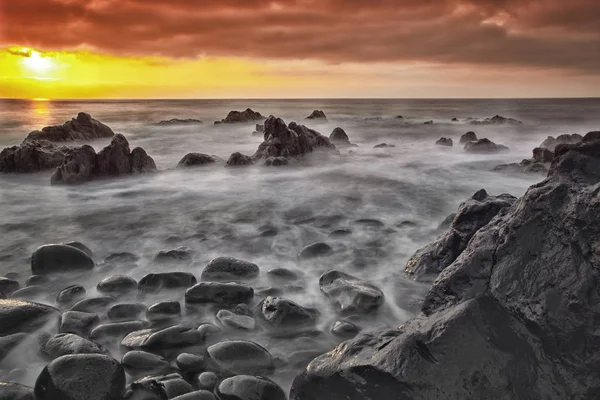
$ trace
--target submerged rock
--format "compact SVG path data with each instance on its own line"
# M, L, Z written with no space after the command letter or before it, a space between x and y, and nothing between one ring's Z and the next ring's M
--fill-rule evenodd
M560 144L574 144L579 142L584 138L580 135L575 133L576 134L564 134L557 137L549 136L541 143L539 147L547 149L554 152L555 147Z
M41 351L51 359L54 359L64 355L73 354L105 354L107 351L95 343L81 337L76 334L70 333L60 333L50 338L42 347Z
M62 305L69 306L76 302L80 300L86 295L86 291L84 287L80 285L71 285L61 290L58 294L56 300L57 304Z
M392 144L382 143L374 146L374 148L391 148L396 147L396 146Z
M133 291L137 291L137 282L132 278L128 276L120 275L112 275L102 280L97 286L97 290L102 293L117 294L122 294Z
M260 309L262 317L272 326L285 328L296 327L309 326L314 324L319 314L315 309L308 309L292 301L283 298L267 296L262 302Z
M142 370L153 371L163 369L169 367L169 362L161 356L143 351L139 350L133 350L124 354L121 361L122 365L126 368L137 370Z
M105 355L93 354L79 354L75 355L65 355L54 360L46 366L37 379L34 390L36 400L119 400L125 387L125 373L123 367L115 360Z
M218 257L211 260L201 273L201 280L206 281L221 281L244 280L253 279L257 277L260 271L257 265L253 263L231 257Z
M221 382L215 390L215 393L219 399L228 400L287 400L286 394L276 383L269 379L261 376L238 375L226 379Z
M147 308L144 304L140 303L123 303L114 305L108 309L107 314L108 318L113 322L128 321L135 320L139 320L147 312Z
M292 122L287 126L281 118L270 116L265 122L265 127L264 140L259 146L256 152L253 156L254 160L263 159L267 159L271 157L280 157L289 158L298 157L319 150L335 150L335 146L331 143L329 139L317 132L302 125Z
M47 305L22 300L10 299L0 299L0 336L23 332L30 333L42 327L51 321L56 321L61 313L56 309Z
M263 347L253 342L244 340L227 340L212 345L207 348L207 353L210 359L218 369L231 374L242 374L246 373L253 374L262 374L273 368L273 360L271 354Z
M476 120L476 119L469 121L470 124L477 125L485 125L502 124L506 124L519 125L523 123L513 118L509 118L498 115L494 115L496 116L490 118L486 118L482 120Z
M351 143L349 138L345 131L341 128L340 127L336 127L332 132L329 137L330 141L337 146L357 146Z
M198 166L215 163L215 158L209 155L200 153L188 153L181 159L177 165L177 168L191 167Z
M225 119L221 120L220 123L243 123L266 119L258 112L256 112L249 108L245 109L247 110L241 111L230 111Z
M497 144L493 142L486 138L475 141L466 143L464 147L464 151L471 153L492 153L506 151L510 149L506 146Z
M0 382L0 400L34 400L33 388L13 382Z
M503 194L496 196L489 196L485 190L481 189L460 205L457 213L452 220L450 227L435 241L418 250L408 261L405 268L405 273L416 279L433 279L443 270L455 261L464 250L475 233L487 224L504 209L508 208L515 203L516 198L508 194Z
M9 296L20 288L20 284L16 281L15 280L3 277L0 277L0 298L4 298Z
M192 286L197 283L196 279L191 273L185 272L167 272L163 273L154 273L144 276L138 283L138 290L143 293L155 293L165 289L169 290L174 289L185 289Z
M185 300L187 304L207 304L232 305L250 302L254 296L254 292L252 287L236 283L201 282L185 291Z
M58 167L62 164L64 156L68 150L65 146L60 147L50 142L44 141L28 141L17 146L7 147L0 152L0 172L9 173L28 173L46 170Z
M96 179L156 171L155 161L140 147L130 151L127 139L121 134L116 134L109 145L96 154L95 150L88 145L69 150L65 155L63 162L57 169L51 179L51 184L79 184Z
M232 153L227 162L226 165L231 167L232 166L243 166L250 165L254 163L252 157L247 156L239 152L234 152L236 153Z
M495 218L475 234L461 255L440 274L427 295L420 315L397 329L360 335L313 361L294 381L290 395L291 400L316 399L326 392L331 400L354 398L424 400L434 398L457 400L476 398L497 400L510 398L559 400L567 398L594 399L600 391L600 356L596 350L599 314L596 289L600 283L598 252L593 250L599 248L600 198L596 195L600 178L600 141L559 146L547 179L530 187L517 204Z
M194 125L203 124L203 121L196 119L189 118L185 119L173 118L174 119L167 120L163 120L157 123L156 125L161 126L168 126L187 125Z
M477 141L478 139L475 133L476 132L470 131L468 132L467 132L463 135L460 138L459 142L460 144L464 144L470 142Z
M325 114L322 110L315 110L305 119L312 119L323 120L327 120L327 118Z
M58 126L49 126L45 127L40 131L33 131L26 137L24 141L28 141L45 140L53 142L59 142L81 140L91 140L110 137L114 136L114 132L107 126L93 118L88 113L80 112L77 117Z
M374 285L370 283L340 271L333 270L325 273L320 277L319 282L320 289L327 297L333 306L342 314L361 313L370 313L375 311L383 304L385 299L383 292Z
M188 383L178 374L174 373L155 377L145 377L136 381L131 383L127 388L123 396L123 400L164 400L177 398L179 396L184 395L193 391L192 386Z
M333 254L334 251L332 247L326 243L322 242L317 242L310 244L301 249L297 256L300 259L306 259L327 256Z
M435 144L438 145L451 147L453 146L453 142L451 138L447 138L443 137L438 140L437 140Z
M39 247L33 254L31 260L31 269L33 274L40 275L52 273L56 273L74 271L89 270L93 269L95 265L92 259L84 252L72 246L51 244Z
M244 315L239 315L232 312L228 310L218 310L216 317L223 326L228 328L246 330L253 330L255 327L255 321L252 317Z
M59 322L59 332L64 333L72 333L84 337L88 337L93 328L101 321L97 314L77 311L67 311L61 315Z

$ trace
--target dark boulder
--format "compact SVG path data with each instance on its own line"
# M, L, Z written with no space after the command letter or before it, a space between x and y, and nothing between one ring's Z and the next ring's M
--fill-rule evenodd
M196 279L191 273L185 272L167 272L163 273L155 273L144 276L138 283L138 290L143 293L155 293L165 289L169 290L176 289L185 289L192 286L197 283Z
M468 143L470 142L477 141L478 139L474 131L469 131L460 137L459 143L462 144Z
M91 117L91 115L80 111L76 117L60 126L49 126L45 127L40 131L34 131L28 134L24 141L46 140L53 142L59 142L81 140L91 140L111 137L115 134L109 127Z
M169 362L161 356L143 351L139 350L133 350L124 354L120 363L127 369L139 370L154 371L164 369L169 366Z
M315 324L318 316L319 312L313 309L306 308L292 301L283 298L267 296L262 302L260 309L262 318L272 326L284 328L309 326Z
M236 153L232 153L227 162L226 165L231 167L240 166L252 165L254 162L252 158L253 157L247 156L239 152L234 152Z
M123 396L123 400L164 400L173 399L179 396L184 395L193 391L192 386L187 382L179 374L173 373L171 374L154 377L145 377L131 383L127 388Z
M33 254L31 260L31 269L33 274L41 275L45 274L93 269L95 264L91 258L84 252L72 246L51 244L39 247Z
M197 119L185 118L187 119L172 118L174 119L160 121L155 125L160 126L169 126L190 125L194 125L203 124L203 121Z
M534 148L533 151L533 155L532 162L537 163L550 163L553 161L554 157L554 153L551 151L545 148Z
M331 142L337 146L356 146L351 143L349 138L345 131L341 128L340 127L336 127L332 132L329 137L330 142Z
M70 311L74 311L94 313L103 314L109 306L115 302L115 298L111 296L98 296L80 300L71 307Z
M320 120L327 120L327 118L325 114L322 110L315 110L305 119Z
M233 305L243 303L247 303L251 301L254 295L252 287L236 283L205 282L201 282L186 290L185 295L186 304L206 304Z
M372 148L391 148L396 147L395 145L391 144L383 143L381 143L376 145Z
M405 268L405 273L416 279L430 280L435 278L440 272L453 263L464 250L477 231L486 225L503 210L513 205L517 199L509 194L503 194L496 196L489 196L485 190L481 189L460 205L456 214L447 230L433 242L418 250L408 261Z
M374 312L383 304L385 299L382 291L374 285L370 283L340 271L333 270L325 273L319 278L319 285L321 290L338 312L343 314L362 313L368 314Z
M243 123L262 120L266 118L259 113L260 112L256 112L249 108L245 109L247 110L241 111L230 111L226 117L226 118L220 121L222 123Z
M177 165L177 168L192 167L198 166L215 163L215 158L209 155L200 153L188 153L181 159Z
M333 335L344 338L350 338L356 336L360 330L357 326L350 322L346 321L336 321L332 327L331 332Z
M326 256L333 254L334 251L332 247L326 243L322 242L317 242L310 244L301 249L297 256L300 259L307 259Z
M4 298L8 297L14 292L20 288L20 284L16 281L15 280L3 277L0 277L0 298Z
M108 309L107 314L108 318L113 322L116 322L132 320L139 320L147 312L147 308L144 304L140 303L123 303L114 305Z
M466 152L473 153L493 153L507 151L510 149L506 146L495 143L486 138L484 138L473 142L469 142L465 144L464 149Z
M265 127L264 140L259 146L256 152L253 156L253 159L266 159L270 157L282 157L286 158L297 157L319 150L335 150L335 147L328 138L313 130L293 122L286 126L285 122L280 118L270 116L265 122Z
M146 314L146 318L152 322L157 321L161 321L179 318L181 315L181 304L177 301L166 301L153 304L147 309Z
M155 172L157 169L154 159L148 155L144 149L139 147L137 147L132 150L130 154L131 166L131 174L139 174L151 172Z
M95 341L109 344L113 344L117 343L132 332L139 331L147 328L150 326L150 322L138 320L139 321L127 321L106 323L99 325L92 330L89 338Z
M192 254L190 250L184 247L170 250L162 250L157 253L154 257L154 261L158 263L177 263L182 262L186 263L192 260Z
M476 119L471 120L469 123L475 125L519 125L523 123L513 118L509 118L498 115L494 115L496 116L490 118L486 118L482 120Z
M55 308L42 304L27 301L12 299L0 299L0 336L23 332L30 333L44 326L51 321L56 321L61 313Z
M86 295L86 291L84 287L76 284L77 285L72 285L65 288L60 291L57 296L56 301L59 305L69 306L76 302L80 300Z
M51 282L47 275L32 275L26 280L25 285L26 287L37 285L46 285L50 283Z
M256 124L255 129L256 132L260 133L264 133L264 124Z
M218 257L211 260L201 273L201 280L206 281L223 281L242 280L255 279L259 274L259 267L253 263L231 257Z
M101 176L118 176L131 173L131 164L129 143L123 134L116 134L113 138L108 146L105 147L97 153L97 174Z
M100 320L99 316L94 313L90 313L75 311L67 311L62 314L59 321L59 332L64 333L71 333L83 337L87 337L95 326L99 324Z
M434 123L433 120L427 120L429 121L425 121L424 124L427 125L432 125Z
M0 172L9 173L27 173L40 171L55 168L62 164L64 156L67 152L68 148L64 146L60 147L46 141L32 141L23 143L18 146L7 147L0 152Z
M70 241L72 242L61 243L68 246L74 247L82 251L87 254L90 258L93 258L93 254L92 250L82 243L77 241Z
M600 199L596 194L600 178L600 141L558 146L547 179L530 187L517 204L495 218L475 234L459 258L439 275L426 297L420 315L394 330L359 335L331 352L314 360L292 385L290 399L318 399L325 389L331 400L354 398L386 398L418 400L441 398L452 400L475 398L497 400L510 398L558 400L568 398L595 400L600 392L600 355L596 350L599 315L596 288L600 285L599 256L595 249L599 248Z
M210 361L221 371L231 374L262 374L270 370L273 366L273 360L271 354L263 347L253 342L244 340L229 340L219 342L208 347L207 352Z
M33 388L13 382L0 382L0 400L34 400Z
M76 334L70 333L59 333L51 338L42 345L41 352L51 359L55 359L64 355L73 354L106 354L106 350L95 343L81 337Z
M64 158L51 178L51 184L68 184L72 185L81 184L94 179L97 171L97 156L95 151L90 145L84 145L78 148L69 149L65 154Z
M438 145L444 146L451 147L453 146L453 142L451 138L447 138L443 137L438 140L437 140L435 144Z
M176 325L160 330L146 329L133 331L123 338L121 345L130 349L167 349L185 347L198 344L203 340L202 333L195 329L188 326L180 325Z
M539 148L545 148L553 152L556 146L560 144L574 144L579 142L583 140L583 138L581 135L574 133L576 134L564 134L557 137L549 136L540 144Z
M112 275L102 280L97 286L98 292L112 294L116 295L123 294L133 291L137 291L137 282L132 278L128 276L120 275Z
M451 122L458 122L458 119L455 117L451 119Z
M261 376L239 375L225 379L221 382L215 390L215 393L219 400L287 400L286 393L276 383L269 379Z
M37 379L34 390L36 400L120 400L125 386L125 373L123 367L115 360L105 355L93 354L79 354L75 355L65 355L54 360L46 366Z

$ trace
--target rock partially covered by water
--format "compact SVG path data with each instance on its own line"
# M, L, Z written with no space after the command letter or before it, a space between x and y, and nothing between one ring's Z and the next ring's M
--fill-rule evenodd
M254 162L252 158L253 157L247 156L239 152L234 152L236 153L232 153L227 162L226 165L231 167L240 166L245 166L250 165L254 163Z
M73 354L103 354L107 353L104 349L95 343L81 337L76 334L68 333L60 333L50 338L42 347L41 351L50 358L54 359L64 355Z
M89 113L79 112L76 118L66 122L62 125L45 127L40 131L34 131L28 134L24 141L45 140L55 142L59 142L81 140L91 140L111 137L115 134L109 127L91 117Z
M69 150L65 155L62 165L58 167L51 179L51 184L80 184L95 179L119 176L156 171L155 161L140 147L130 151L127 139L121 134L116 134L109 145L96 154L91 146L85 145L79 148Z
M343 314L362 313L371 313L377 310L384 302L384 295L382 291L374 285L370 283L340 271L334 270L324 273L319 280L319 285L321 290L337 310L339 312Z
M33 274L40 275L64 272L89 270L93 269L95 265L93 260L84 252L74 247L65 245L55 244L40 246L33 254L31 260L31 269Z
M281 118L270 116L265 122L265 126L264 141L259 146L253 157L255 159L266 159L270 157L286 157L284 158L298 157L317 150L335 150L335 146L324 136L317 132L302 125L292 122L287 126Z
M443 137L438 140L437 140L435 144L438 145L451 147L453 146L453 142L451 138L447 138Z
M26 386L13 382L0 382L0 400L34 400L33 388Z
M253 263L231 257L218 257L213 259L212 259L204 269L201 275L201 280L208 281L221 281L244 280L256 278L259 274L259 266Z
M381 143L376 145L372 148L392 148L396 146L392 144L383 143Z
M514 204L517 198L508 194L503 194L496 196L489 196L485 190L481 189L460 205L458 210L449 228L435 241L418 250L408 261L405 270L406 274L416 279L433 279L443 270L455 261L464 250L475 233L490 222L498 213Z
M161 400L174 399L193 391L192 386L188 383L178 374L174 373L166 375L153 377L146 377L138 380L130 384L127 388L123 397L124 400Z
M223 380L215 390L216 394L220 400L286 400L287 398L285 393L276 383L269 379L261 376L237 375Z
M285 328L296 327L309 326L315 323L319 313L315 310L305 308L294 302L283 298L267 296L263 301L260 309L262 317L271 325L275 327L281 327Z
M534 148L533 151L533 155L532 162L537 163L550 163L553 161L554 157L554 153L551 151L545 148Z
M212 345L207 348L207 353L210 359L219 370L231 374L263 374L273 367L273 360L271 354L263 347L253 342L244 340L227 340Z
M351 143L349 138L345 131L340 127L336 127L332 132L329 137L330 141L337 146L345 147L352 146L357 146Z
M326 120L327 120L327 118L325 114L322 110L314 110L306 119Z
M200 153L188 153L178 162L177 168L191 167L198 166L215 163L215 158L209 155Z
M486 138L484 138L473 142L469 142L465 144L464 149L466 152L473 153L493 153L507 151L510 149L508 147L503 145L497 144Z
M206 304L233 305L243 303L249 303L252 299L254 295L253 288L248 286L236 283L202 282L186 290L185 297L186 304Z
M193 125L204 124L201 120L189 118L183 119L175 118L173 119L167 120L163 120L157 123L156 125L161 126L169 126L188 125Z
M17 146L7 147L0 152L0 172L9 173L27 173L40 171L55 168L61 165L65 154L69 150L64 145L60 147L48 141L28 141Z
M580 135L575 133L576 134L564 134L557 137L549 136L541 143L539 147L547 149L554 152L555 147L560 144L574 144L579 142L584 138Z
M523 123L513 118L509 118L498 115L494 115L496 116L490 118L486 118L482 120L472 120L468 123L475 125L483 125L504 124L519 125Z
M3 277L0 277L0 298L5 298L9 296L20 288L20 284L16 281L15 280Z
M56 309L47 305L22 300L10 299L0 299L0 336L9 335L15 333L23 332L30 333L42 327L52 320L57 320L61 313Z
M262 120L266 118L259 113L260 112L256 112L249 108L245 109L247 110L241 111L230 111L225 119L221 120L220 123L243 123Z
M75 355L65 355L54 360L46 366L37 379L34 390L36 400L120 400L125 387L125 373L123 367L115 360L105 355L93 354L79 354Z
M478 140L476 135L475 132L471 131L470 131L468 132L467 132L463 135L460 138L459 142L460 144L464 144L470 142L476 141Z
M516 205L495 218L475 234L461 255L440 274L427 295L420 315L397 329L360 335L313 361L293 383L290 399L317 399L326 391L330 400L355 398L424 400L434 398L455 400L473 398L498 400L511 398L560 400L566 398L595 399L600 391L600 355L597 351L599 311L597 289L600 284L599 253L600 199L596 193L600 177L600 141L559 146L547 179L530 187Z

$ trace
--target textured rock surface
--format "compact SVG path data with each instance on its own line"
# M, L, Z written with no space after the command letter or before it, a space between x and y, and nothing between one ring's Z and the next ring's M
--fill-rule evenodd
M492 153L506 151L510 149L503 145L497 144L493 142L486 138L485 138L472 142L467 142L464 147L464 150L470 153Z
M320 277L319 282L320 289L324 293L335 308L342 314L357 313L370 313L375 311L384 303L384 295L382 291L372 284L340 271L333 270L325 273Z
M539 148L545 148L551 151L554 151L555 147L560 144L574 144L582 140L584 138L580 135L575 133L576 134L564 134L557 137L549 136L540 144Z
M514 204L516 198L508 194L493 196L488 195L486 191L482 189L461 204L448 230L433 242L420 249L408 260L405 271L408 275L416 279L434 279L440 272L451 264L464 250L475 233L490 222L500 211Z
M437 145L451 147L453 146L453 142L451 138L447 138L443 137L438 140L437 140L435 144Z
M244 280L256 278L259 274L259 267L253 263L231 257L218 257L211 260L203 270L201 276L201 280L208 281L221 281Z
M263 120L265 117L258 112L256 112L249 108L245 109L247 110L241 111L230 111L226 117L226 118L220 121L222 123L242 123Z
M236 153L232 153L227 162L226 165L231 167L232 166L243 166L250 165L254 163L254 162L252 158L253 157L247 156L239 152L234 152Z
M306 118L308 119L327 120L326 114L321 110L315 110Z
M0 336L21 332L30 333L52 321L57 321L61 313L56 309L46 305L27 301L11 299L0 299Z
M486 118L482 120L471 120L470 123L474 125L485 125L504 124L519 125L523 123L513 118L509 118L498 115L494 115L496 116L490 118Z
M24 141L42 140L46 140L54 142L59 142L79 140L89 140L112 137L114 133L109 127L91 117L91 115L83 112L79 112L77 117L58 126L51 126L45 127L40 131L34 131L28 134Z
M346 147L350 146L352 147L357 146L351 143L349 138L345 131L340 127L336 127L332 132L329 137L330 142L334 143L337 146L342 147Z
M478 140L476 135L475 132L471 131L470 131L468 132L467 132L463 135L460 138L459 142L460 144L464 144L469 142L476 141Z
M240 375L224 379L214 391L220 400L286 400L286 396L282 389L274 382L267 378L258 376Z
M209 155L200 153L188 153L178 162L177 168L181 168L198 166L215 163L215 158Z
M440 274L427 295L420 315L397 329L360 335L340 345L333 351L312 361L307 370L296 378L291 390L291 400L309 400L326 398L330 400L395 398L403 400L448 399L539 399L556 400L568 398L590 400L600 396L600 360L598 332L600 317L598 294L600 252L598 184L600 180L600 141L556 147L556 156L547 179L531 187L517 203L477 232L459 257Z
M11 173L27 173L40 171L55 168L62 164L64 156L69 148L62 146L60 147L50 142L41 140L42 141L28 141L23 143L18 146L7 147L0 152L0 172Z

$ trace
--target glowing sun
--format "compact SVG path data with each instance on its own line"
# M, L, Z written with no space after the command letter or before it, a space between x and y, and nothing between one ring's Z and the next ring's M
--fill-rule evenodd
M23 60L23 65L29 70L34 73L39 74L43 74L49 71L54 66L54 62L51 58L42 56L40 53L31 49L29 57L25 57Z

